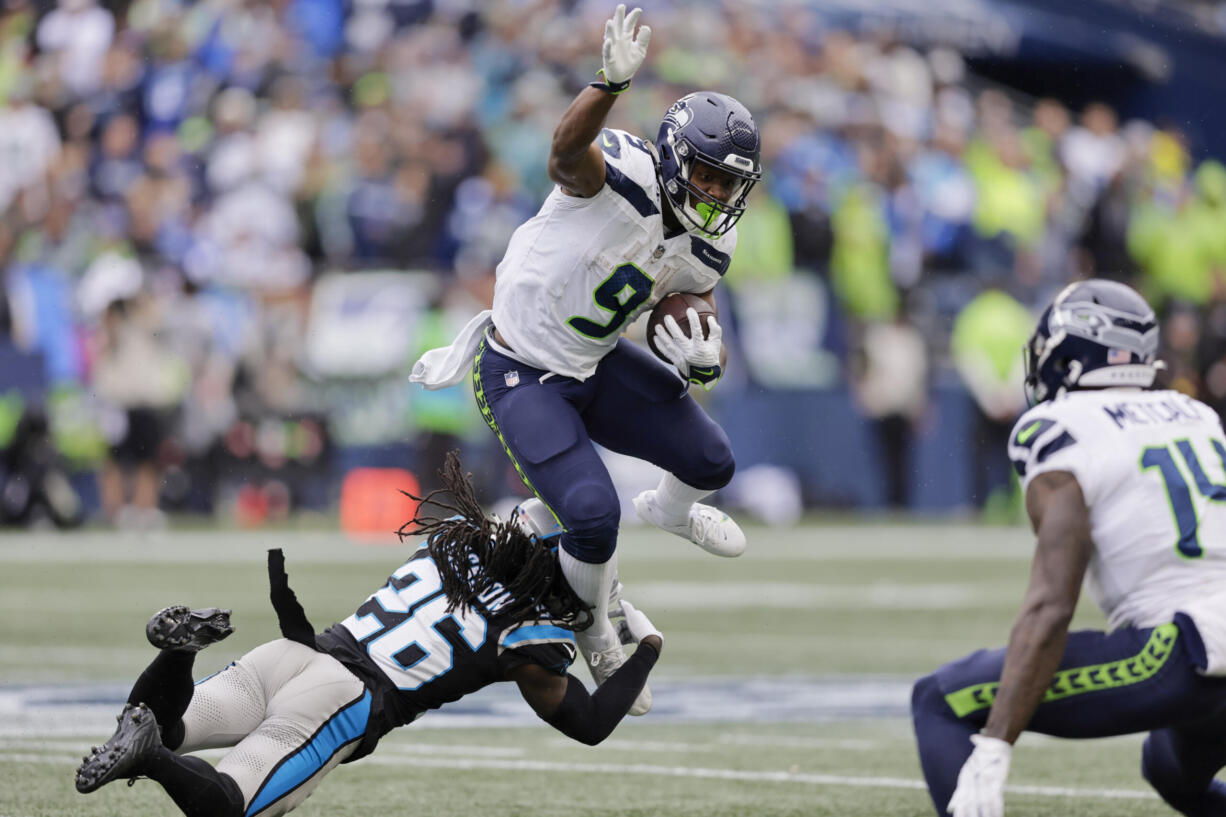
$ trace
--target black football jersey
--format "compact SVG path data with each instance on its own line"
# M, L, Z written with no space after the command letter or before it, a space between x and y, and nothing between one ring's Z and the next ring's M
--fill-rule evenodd
M336 657L365 682L374 695L369 733L380 735L489 684L506 679L511 668L531 662L564 676L576 655L575 633L551 621L542 607L531 620L498 614L513 599L499 586L482 595L472 609L450 609L436 565L423 546L349 617L317 636L318 648Z

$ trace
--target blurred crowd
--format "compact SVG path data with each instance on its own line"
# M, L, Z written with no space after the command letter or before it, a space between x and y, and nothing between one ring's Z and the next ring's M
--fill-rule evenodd
M65 486L40 487L50 464L12 488L34 458L11 453L44 436L65 470L96 469L102 513L116 525L159 526L166 508L229 509L261 518L328 502L327 490L308 479L345 448L408 437L426 459L480 426L464 398L444 405L410 394L399 371L386 388L319 372L307 358L313 299L323 277L389 270L423 272L430 282L418 345L445 338L451 323L490 302L494 268L512 230L533 213L551 186L544 169L553 128L573 95L595 75L610 1L512 0L135 0L129 2L1 0L0 28L0 352L4 367L38 359L46 399L0 385L0 448L8 449L0 512L16 518L41 495L56 521L81 513ZM1134 283L1162 310L1169 374L1175 386L1226 409L1226 167L1198 159L1177 127L1120 118L1104 103L1071 110L1058 99L1025 99L977 78L954 47L908 43L884 31L854 33L830 27L813 3L673 2L649 5L653 53L609 123L652 138L670 101L701 86L732 93L749 106L763 131L765 176L744 219L725 297L741 367L720 390L847 386L880 435L891 504L908 504L906 453L935 383L962 382L981 409L976 435L987 446L979 502L1008 477L992 473L1000 436L1022 407L1018 354L1038 307L1070 279L1097 274Z

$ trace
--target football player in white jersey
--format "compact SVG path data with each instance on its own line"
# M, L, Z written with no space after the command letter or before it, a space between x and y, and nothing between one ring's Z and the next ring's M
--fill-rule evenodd
M634 499L642 518L720 556L738 556L746 546L743 532L725 513L698 501L730 482L735 466L728 438L687 392L691 385L710 389L722 374L721 328L712 317L704 336L695 311L687 313L688 333L669 317L655 339L671 366L620 336L629 323L673 291L699 294L714 306L712 291L727 268L736 243L735 223L744 211L748 193L761 177L759 132L749 112L735 99L712 91L688 94L670 107L653 144L604 125L608 113L646 57L650 28L636 28L641 10L619 6L604 28L602 80L581 91L555 130L547 169L557 185L536 215L516 231L498 268L493 309L474 318L451 346L425 353L410 378L432 389L457 383L470 368L479 407L527 486L547 505L564 529L560 555L566 577L579 596L594 606L597 623L580 636L579 645L598 684L626 659L608 612L617 618L615 547L621 511L614 485L593 444L654 463L667 472L658 486ZM631 714L643 714L651 705L646 687Z
M1026 350L1027 386L1034 405L1015 425L1007 452L1021 478L1037 542L1029 586L1006 649L977 651L919 680L913 688L912 711L921 763L937 813L957 817L998 817L1004 813L1004 790L1013 743L1026 730L1067 738L1085 738L1145 732L1141 772L1167 803L1184 815L1226 815L1226 786L1213 778L1226 763L1226 441L1219 416L1205 404L1174 391L1151 389L1157 368L1158 326L1153 311L1136 292L1117 282L1093 279L1066 287L1043 314ZM1083 582L1108 617L1110 631L1067 631Z
M570 738L593 746L609 735L631 707L662 648L661 636L644 614L625 603L626 629L639 648L593 696L567 670L576 655L575 632L593 618L591 612L559 575L554 520L535 498L523 503L512 522L486 518L454 453L444 468L443 483L451 498L436 492L427 499L455 514L446 519L418 517L401 531L425 537L425 543L344 621L316 634L288 583L281 550L269 551L271 596L284 637L255 648L230 665L193 686L192 671L197 651L230 635L229 610L170 607L154 615L146 629L149 641L161 651L133 686L113 737L85 757L76 774L76 789L86 794L118 779L147 776L159 784L188 817L230 817L283 815L303 802L333 767L369 755L387 732L491 683L512 680L539 717ZM229 750L216 766L186 753L228 746Z

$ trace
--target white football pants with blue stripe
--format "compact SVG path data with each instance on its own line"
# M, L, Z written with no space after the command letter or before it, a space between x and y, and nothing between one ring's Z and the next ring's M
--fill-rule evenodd
M233 747L217 765L217 770L233 778L242 792L246 817L283 815L304 802L325 775L355 751L365 732L372 698L362 682L333 657L284 638L256 647L229 667L199 682L183 719L185 734L183 744L175 750L181 754L211 748Z

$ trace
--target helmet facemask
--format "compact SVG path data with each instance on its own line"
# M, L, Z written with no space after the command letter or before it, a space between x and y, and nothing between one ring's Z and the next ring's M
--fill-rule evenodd
M1038 326L1023 349L1024 367L1024 387L1027 404L1032 407L1048 399L1048 386L1040 379L1041 363L1045 361L1049 351L1047 341L1051 339L1044 330L1050 313L1050 309L1043 314Z
M705 238L716 238L728 232L745 212L747 196L762 175L755 170L752 162L732 153L721 162L694 149L686 139L677 139L670 132L668 141L675 154L679 170L676 178L668 181L665 186L669 201L686 230ZM695 169L700 163L736 179L726 202L707 194L691 180Z

